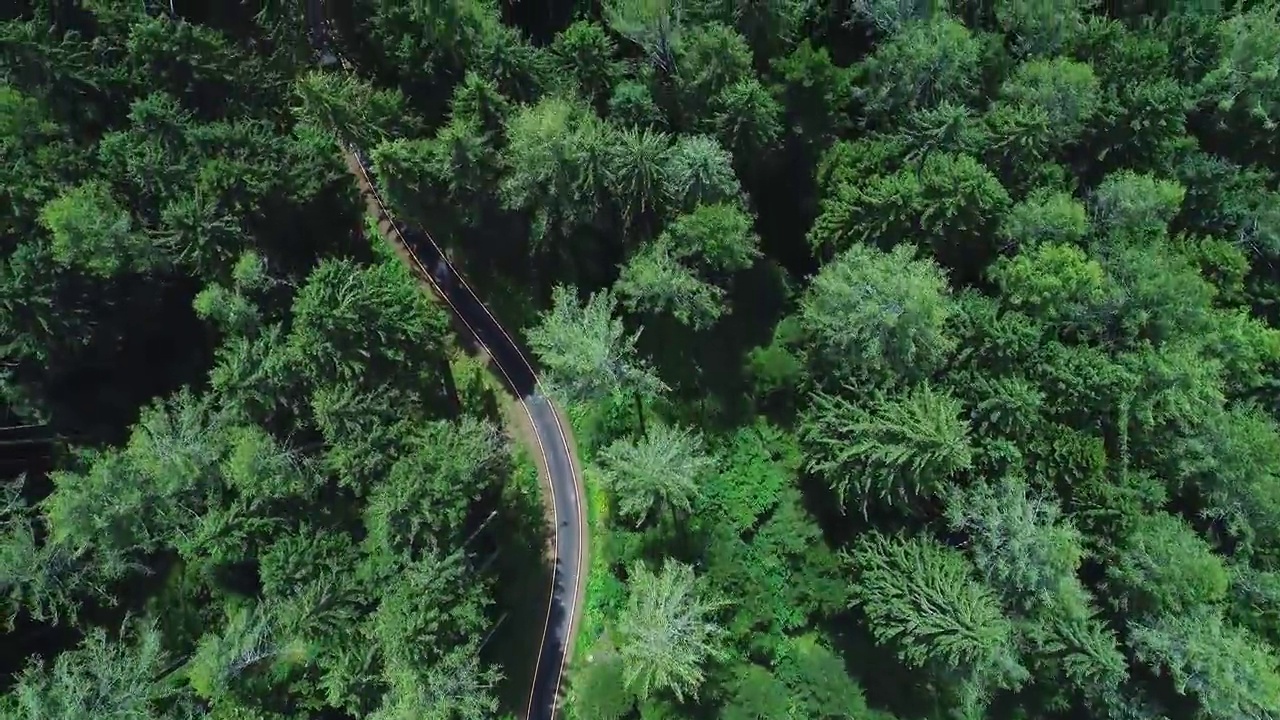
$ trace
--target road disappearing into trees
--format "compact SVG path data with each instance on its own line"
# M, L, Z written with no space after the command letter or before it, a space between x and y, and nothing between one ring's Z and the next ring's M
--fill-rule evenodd
M545 393L530 362L511 334L506 331L425 230L400 224L380 197L370 161L360 149L342 139L342 150L349 170L356 179L368 211L376 217L379 233L432 291L449 306L453 314L490 358L491 369L512 393L533 431L526 440L550 497L553 529L552 551L554 563L551 586L525 715L528 720L554 720L559 710L560 690L581 610L581 600L585 582L585 523L580 472L575 467L570 429ZM308 0L310 40L322 64L350 70L348 62L332 45L322 0Z

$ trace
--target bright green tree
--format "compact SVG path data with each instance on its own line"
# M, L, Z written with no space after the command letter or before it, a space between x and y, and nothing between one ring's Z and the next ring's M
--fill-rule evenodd
M1107 567L1107 576L1117 589L1126 609L1135 615L1179 615L1186 616L1220 604L1226 599L1229 579L1224 562L1199 538L1191 527L1178 517L1166 514L1146 517L1121 544L1115 558Z
M713 615L724 603L701 595L692 567L668 559L656 575L639 561L629 567L629 591L627 604L618 617L618 641L625 685L643 700L658 692L668 692L680 699L696 697L705 678L704 663L725 657L722 647L724 631L714 622Z
M700 485L705 475L715 470L715 460L706 452L701 434L690 429L659 423L650 423L643 437L637 440L623 439L615 441L601 451L599 461L603 478L612 491L620 516L641 526L656 507L688 513L702 491Z
M643 360L637 356L635 344L640 332L628 333L621 319L615 316L617 300L609 291L594 292L583 305L578 301L576 287L557 286L553 292L553 308L543 313L538 324L528 332L528 342L545 367L547 382L571 402L594 402L618 392L645 394L659 392L665 386Z
M809 449L809 469L824 477L843 502L859 500L864 512L871 501L909 506L918 499L936 496L955 475L971 467L973 460L969 423L961 416L961 405L955 398L924 383L903 396L876 401L867 408L853 402L845 395L815 394L813 405L803 422L801 433ZM850 497L850 489L857 490L857 495Z

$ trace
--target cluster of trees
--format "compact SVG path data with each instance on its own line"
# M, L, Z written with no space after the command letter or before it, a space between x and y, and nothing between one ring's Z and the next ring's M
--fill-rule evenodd
M575 408L591 476L609 500L594 585L573 695L579 718L818 718L925 717L1274 718L1280 705L1280 428L1274 396L1280 350L1273 264L1280 252L1276 5L1007 3L852 3L845 13L804 3L606 3L602 20L630 61L601 112L623 134L671 135L676 152L701 137L726 151L758 239L744 244L726 222L704 237L701 264L667 250L724 209L718 198L669 211L622 254L611 283L578 274L528 335L549 376ZM563 237L578 258L601 248L586 228ZM658 114L625 114L639 82ZM636 231L621 212L608 223L623 243ZM731 239L738 264L706 266ZM633 172L646 156L616 141ZM553 47L587 32L577 23L558 34ZM671 191L646 196L661 216ZM508 147L522 141L523 125L508 124ZM681 177L668 164L652 163L657 178Z
M449 317L399 261L365 237L362 205L334 140L341 128L306 114L308 51L300 5L224 6L109 2L6 5L0 32L0 233L1 452L0 539L1 716L18 718L235 717L497 718L503 657L485 644L502 626L497 548L509 544L540 545L542 517L510 497L517 470L488 387L457 356Z
M1110 720L1272 720L1280 706L1280 218L1280 8L1274 0L1061 0L618 0L501 4L493 0L356 0L331 7L338 37L359 75L313 70L299 1L225 6L96 0L83 6L19 4L0 27L3 226L3 469L17 479L0 502L0 581L20 662L0 669L1 711L23 715L488 718L517 708L500 700L517 660L487 642L505 612L496 588L514 579L492 552L538 544L513 487L519 474L482 384L455 375L449 321L389 255L371 250L333 136L364 146L395 209L439 238L534 350L548 386L573 418L593 502L592 575L565 710L584 719L1103 718Z

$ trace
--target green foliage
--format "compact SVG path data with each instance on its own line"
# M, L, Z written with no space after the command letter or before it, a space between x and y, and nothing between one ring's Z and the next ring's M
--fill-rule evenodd
M737 206L727 203L697 205L692 211L676 217L666 229L664 234L677 258L689 260L712 276L723 276L748 269L761 254L758 247L760 240L753 227L752 218Z
M454 302L472 287L508 329L525 324L541 378L577 431L591 526L588 596L556 607L586 608L560 712L582 718L874 718L1184 720L1274 717L1280 618L1280 381L1278 111L1276 2L960 0L616 0L544 4L459 0L330 2L326 51L311 46L309 3L12 3L0 27L0 610L4 617L3 717L477 719L522 713L545 609L542 514L500 437L501 391L453 336L447 313L372 226L341 153L358 147L411 243L430 233L447 250L454 272L430 267Z
M1183 520L1169 515L1154 515L1146 518L1122 541L1121 550L1107 568L1108 579L1123 593L1126 609L1135 614L1152 616L1175 615L1188 616L1220 604L1226 598L1229 578L1225 565Z
M359 267L344 261L324 261L314 270L296 296L293 308L294 319L288 342L291 351L301 364L298 371L317 387L349 382L359 388L367 378L399 378L403 389L430 397L441 390L433 381L448 334L447 320L442 311L420 292L407 268L387 262L371 267ZM370 348L369 337L377 338Z
M786 110L791 131L810 147L823 148L834 140L848 126L847 107L852 95L852 77L850 71L836 65L825 47L817 46L806 38L788 55L775 59L772 65L782 84L781 100Z
M1001 222L1000 233L1006 243L1017 246L1056 243L1067 245L1079 243L1089 234L1090 228L1086 207L1066 193L1040 190L1012 206Z
M782 107L756 78L738 81L722 89L713 98L711 103L712 123L716 134L722 144L733 152L737 158L758 158L773 149L782 131Z
M1070 0L1052 5L1047 5L1036 0L998 0L994 5L995 18L1000 29L1013 39L1019 52L1034 55L1047 55L1058 51L1079 32L1084 21L1084 13L1097 4L1097 0Z
M640 223L665 209L668 198L663 196L669 184L667 177L671 164L670 138L663 133L628 127L617 134L610 150L606 181L608 189L620 206L624 222L628 225Z
M758 718L784 717L789 714L790 706L786 687L766 669L757 665L749 665L744 667L730 685L732 696L721 710L721 717L727 720L754 720Z
M499 702L492 692L501 677L495 669L482 667L473 648L464 646L455 649L438 663L423 671L395 665L389 670L391 690L390 696L378 710L369 716L378 720L407 720L414 718L477 720L494 717Z
M945 14L949 8L950 0L856 0L849 5L849 16L851 20L866 22L882 33L892 35L914 21L928 20Z
M775 670L777 676L789 690L793 701L809 718L847 718L853 720L871 717L861 688L849 677L839 656L809 635L792 639L784 649Z
M483 612L483 600L469 586L476 578L470 577L462 554L458 552L448 556L430 552L415 561L403 564L397 576L390 581L374 615L370 619L370 630L393 669L397 667L423 669L442 662L452 653L464 651L469 639L478 637L487 624Z
M779 652L789 634L801 631L816 619L830 617L841 611L846 604L848 592L840 572L838 558L821 543L821 532L810 513L802 506L800 494L790 487L779 492L774 504L756 525L734 532L719 526L706 553L707 579L722 596L734 597L734 602L725 612L725 626L741 650L749 656L773 655ZM703 523L710 525L714 515L704 515Z
M747 41L757 58L773 57L789 48L805 28L805 23L812 18L815 8L808 0L684 0L682 6L690 19L700 23L717 22L734 26Z
M39 622L57 625L69 620L79 608L81 596L102 593L96 586L101 578L94 578L93 566L87 566L66 547L51 542L39 543L37 533L40 528L21 494L24 483L20 480L0 486L0 592L4 602L3 627L10 630L19 616L24 615Z
M1204 498L1206 514L1223 522L1229 531L1250 542L1260 542L1271 548L1280 536L1280 499L1276 493L1274 479L1280 471L1280 434L1275 419L1253 407L1236 406L1206 418L1188 439L1178 469L1179 475L1191 483Z
M235 696L237 689L253 675L264 672L270 672L281 663L298 662L303 659L305 650L285 636L286 629L280 627L271 615L270 609L260 605L235 609L222 630L203 635L194 655L184 669L193 692L204 699L215 703Z
M851 486L860 493L864 511L871 500L908 506L918 498L928 498L942 491L945 483L958 473L971 467L973 461L968 422L960 417L961 405L956 399L924 382L901 399L881 400L866 408L856 405L844 396L817 393L811 415L805 419L801 432L809 446L809 469L823 476L845 503Z
M1127 171L1122 171L1108 177L1098 186L1092 199L1092 211L1095 219L1101 227L1117 232L1136 235L1154 233L1164 230L1177 212L1185 195L1185 189L1176 183Z
M862 245L855 245L822 268L800 302L800 321L824 367L834 370L841 376L866 376L877 380L886 376L925 377L942 365L956 346L946 326L952 311L942 272L927 259L915 259L912 247L901 245L887 253Z
M657 128L665 125L665 119L655 102L652 93L647 85L633 81L625 80L616 84L608 101L608 118L618 125L642 128Z
M762 422L754 426L739 428L724 454L722 470L705 480L698 498L705 514L740 533L753 528L759 519L777 506L800 460L800 450L791 434Z
M73 189L45 205L41 214L41 222L52 235L52 252L55 259L63 265L80 268L108 278L124 270L145 271L160 259L135 236L130 216L111 195L109 189L101 184L88 184Z
M635 706L635 698L625 685L621 658L614 654L606 657L594 657L578 670L573 682L573 707L584 717L598 718L602 720L622 720Z
M421 122L412 115L402 94L393 90L380 89L351 76L313 71L299 78L294 88L296 100L295 110L302 119L315 123L334 132L343 140L367 147L386 137L411 133L420 128Z
M1045 243L1036 245L1014 257L1002 259L992 266L991 274L1010 306L1034 315L1049 325L1070 333L1088 332L1096 329L1096 317L1103 312L1109 298L1109 283L1103 266L1075 245Z
M696 696L705 676L702 667L707 660L724 656L721 644L724 631L710 617L724 603L700 596L692 567L668 560L657 575L641 563L633 564L629 573L630 589L627 606L619 616L618 628L624 685L644 701L656 692L669 692L678 699Z
M698 206L740 201L741 189L739 182L733 171L731 155L712 138L704 135L683 135L676 140L672 149L669 170L666 177L666 193L676 207L689 212Z
M878 642L892 645L902 660L914 666L937 665L969 682L978 696L997 688L1017 688L1029 675L1019 659L1012 622L1002 614L994 593L974 577L972 567L961 553L930 540L892 538L874 532L861 538L849 558L855 570L854 601L863 611Z
M408 561L416 560L424 553L437 552L464 541L463 530L472 507L501 480L508 460L495 428L469 417L457 423L437 422L422 428L410 443L406 453L392 465L384 480L370 492L366 521L369 532L368 540L386 554L401 557Z
M679 99L680 114L693 120L682 124L706 130L708 120L716 117L724 106L721 96L738 82L754 80L751 73L752 59L750 50L745 39L731 27L716 22L693 27L676 45L675 68L675 81Z
M704 452L702 435L687 429L652 423L643 437L635 441L626 439L616 441L602 450L599 457L602 478L613 493L620 517L640 525L647 519L655 505L688 513L700 492L700 481L704 475L714 470L715 460Z
M188 393L181 393L168 404L157 404L144 412L124 451L111 451L93 458L86 472L55 474L53 492L42 503L52 541L77 554L97 550L107 555L145 553L160 549L175 532L193 529L205 509L216 499L219 464L226 452L228 424L208 403Z

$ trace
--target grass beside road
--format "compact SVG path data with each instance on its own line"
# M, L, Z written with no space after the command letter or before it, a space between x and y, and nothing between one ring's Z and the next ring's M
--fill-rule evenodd
M610 550L606 531L609 514L608 500L602 485L592 470L584 469L584 477L587 523L591 541L591 549L586 587L584 592L582 618L573 654L576 663L585 660L591 649L605 632L609 606L607 599L613 594L611 585L616 584L609 567Z
M586 461L596 450L593 434L595 420L579 407L565 409L568 420L578 432L579 452L583 459L583 478L585 510L590 549L580 624L574 643L571 664L567 672L567 696L564 709L567 720L589 720L578 715L573 703L572 684L578 670L591 662L593 657L610 650L609 629L624 595L624 587L613 572L612 563L613 551L610 534L611 512L609 500L603 483L593 467Z

